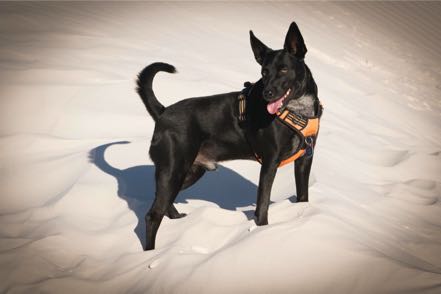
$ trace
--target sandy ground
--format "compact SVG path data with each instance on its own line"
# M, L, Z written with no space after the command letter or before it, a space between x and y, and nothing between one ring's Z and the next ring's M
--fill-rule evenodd
M441 293L441 71L440 2L400 3L23 3L0 3L0 272L2 293L369 293ZM289 23L294 20L298 23L309 49L306 60L314 75L325 110L310 183L310 203L295 203L293 166L279 169L272 193L268 226L256 228L252 219L260 165L250 161L228 162L177 197L177 208L189 215L179 220L164 219L157 238L157 251L142 252L144 214L151 204L154 191L154 169L147 152L154 125L134 91L136 74L146 65L157 60L176 65L179 74L159 74L154 85L157 95L166 106L184 98L240 90L243 82L258 80L260 71L250 49L248 34L249 28L271 48L281 48Z

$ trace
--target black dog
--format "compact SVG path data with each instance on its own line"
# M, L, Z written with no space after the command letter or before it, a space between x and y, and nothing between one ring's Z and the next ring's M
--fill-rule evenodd
M251 46L257 61L262 67L262 78L252 86L243 91L246 103L246 113L240 110L238 99L241 92L234 92L206 97L192 98L180 101L168 107L164 107L156 98L152 89L153 78L158 71L174 73L175 69L171 64L155 63L146 67L138 76L138 92L148 111L156 123L150 149L150 155L156 167L156 195L150 211L146 215L146 250L154 249L156 235L164 214L176 219L185 216L177 211L173 203L179 191L193 185L206 171L216 169L216 162L237 159L259 160L262 164L258 189L256 213L256 225L268 225L268 210L272 185L278 167L281 162L306 144L303 136L276 118L275 112L287 107L298 113L298 117L317 117L321 109L317 95L317 87L304 60L307 50L297 25L293 22L290 27L282 50L272 50L266 46L250 32ZM300 157L295 162L295 175L297 194L297 201L308 201L308 183L312 160L312 151L308 154ZM316 133L313 139L315 145ZM241 115L245 116L240 120Z

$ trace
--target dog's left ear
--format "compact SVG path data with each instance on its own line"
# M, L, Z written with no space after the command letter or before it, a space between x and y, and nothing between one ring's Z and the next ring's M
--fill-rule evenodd
M297 58L302 59L305 57L307 50L306 46L305 46L303 38L297 25L295 22L292 22L290 26L285 39L284 48L286 50L290 53L297 57Z

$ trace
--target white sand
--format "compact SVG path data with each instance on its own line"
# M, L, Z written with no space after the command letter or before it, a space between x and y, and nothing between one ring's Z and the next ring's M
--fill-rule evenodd
M417 293L441 293L441 288L441 36L441 3L298 3L220 4L162 3L80 4L0 3L0 164L1 169L0 228L0 293ZM177 208L189 216L179 220L164 219L158 234L156 251L142 252L143 217L153 198L153 168L147 152L154 125L134 91L136 74L148 63L162 61L176 65L179 74L159 74L154 85L158 98L167 105L187 97L240 90L243 82L258 80L259 67L253 58L248 39L249 28L271 48L281 48L289 24L294 19L299 24L309 50L306 60L314 74L325 109L310 185L310 202L295 204L293 166L280 168L272 193L268 227L255 227L252 219L259 169L258 163L243 161L228 162L179 196Z

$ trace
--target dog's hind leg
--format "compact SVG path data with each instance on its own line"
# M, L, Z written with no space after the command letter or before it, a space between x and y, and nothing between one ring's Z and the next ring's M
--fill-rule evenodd
M191 186L195 183L205 174L206 170L206 168L202 166L193 164L188 172L182 185L181 190L183 190Z
M161 169L156 169L156 192L155 199L149 211L145 216L146 226L146 245L145 250L150 250L154 249L156 236L158 230L161 222L164 216L168 211L173 210L172 205L182 185L183 179L183 175L178 174L180 172Z
M187 215L184 213L179 213L177 209L176 208L173 203L169 206L169 207L165 215L171 219L178 219L183 217Z
M308 202L308 194L309 178L312 162L313 157L302 156L295 161L295 176L296 186L297 198L297 202Z
M181 190L183 190L191 186L196 182L205 174L206 170L204 167L197 165L192 165L190 169L187 173L181 188ZM186 216L186 214L184 213L179 213L173 203L169 206L169 207L166 214L170 219L177 219Z

